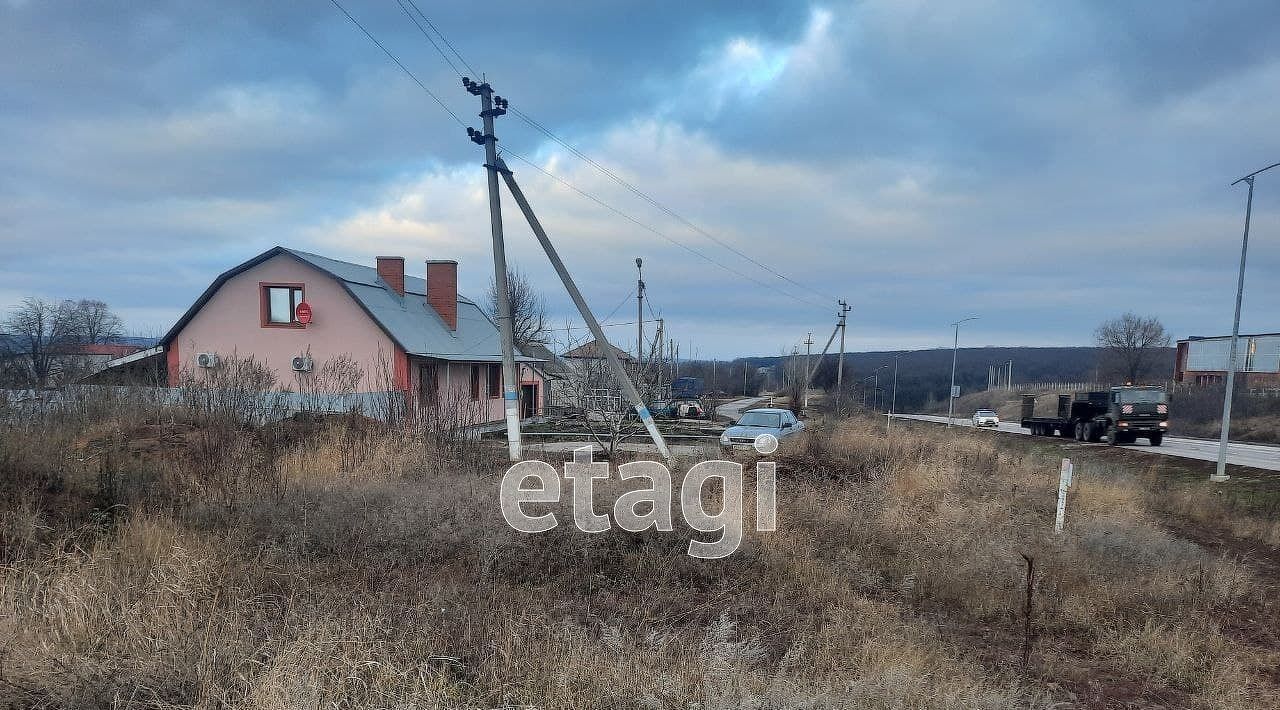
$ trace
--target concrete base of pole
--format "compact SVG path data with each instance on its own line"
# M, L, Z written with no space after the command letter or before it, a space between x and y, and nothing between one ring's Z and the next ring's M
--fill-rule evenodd
M1217 483L1224 482L1230 479L1230 476L1225 474L1219 475L1215 473L1209 477L1209 481Z
M508 397L505 401L505 418L507 426L507 432L509 455L511 461L516 462L522 460L520 427L519 413L517 404L518 400Z

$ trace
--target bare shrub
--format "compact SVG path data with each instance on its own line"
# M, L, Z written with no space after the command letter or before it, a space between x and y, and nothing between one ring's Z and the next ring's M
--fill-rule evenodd
M350 354L341 354L328 359L321 363L319 367L307 372L298 371L294 373L299 401L299 410L305 412L331 412L348 410L352 408L351 396L357 391L365 376L364 370ZM310 347L304 355L310 358Z
M180 401L190 415L204 422L227 422L259 424L280 419L288 410L286 390L279 385L274 370L252 356L241 357L234 352L229 355L219 355L218 365L212 368L184 369L179 376L179 391Z

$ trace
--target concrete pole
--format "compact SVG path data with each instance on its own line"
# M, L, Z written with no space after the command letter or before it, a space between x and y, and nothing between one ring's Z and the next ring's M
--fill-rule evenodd
M878 368L874 374L873 397L873 412L878 411L878 374L879 370Z
M642 259L637 257L635 261L638 273L637 296L637 365L643 368L644 360L643 344L644 340L643 333L644 329L643 306L645 287L642 274Z
M837 395L842 394L843 368L846 340L847 314L850 308L845 301L841 300L839 304L841 308L840 313L839 325L840 333L840 347L837 365Z
M497 301L497 314L502 352L503 394L508 446L510 461L521 460L521 433L518 406L518 374L514 354L512 326L498 179L496 140L494 133L494 117L506 114L505 103L499 96L499 106L495 110L493 90L488 83L476 84L465 78L464 83L469 92L480 96L482 109L483 133L480 137L485 149L492 243Z
M807 409L809 405L809 383L808 379L811 372L811 348L813 341L811 332L809 332L805 341L806 347L806 354L805 365L806 377L804 385L803 407Z
M955 382L956 362L958 351L958 331L959 323L954 323L953 326L955 330L955 337L953 345L953 361L951 371L950 387L948 393L949 406L948 411L948 427L952 426L952 422L954 413L955 391Z
M658 318L655 349L656 355L656 360L654 364L658 387L657 388L660 397L664 393L663 378L665 374L665 369L662 363L664 353L663 344L665 336L664 319Z
M898 370L899 362L897 357L894 358L894 374L892 395L889 413L889 415L886 420L886 431L889 432L890 424L894 416L896 408L896 390L898 378Z
M672 456L649 410L625 370L614 349L609 343L599 323L589 308L568 271L545 232L519 186L504 161L498 158L495 164L508 188L566 289L603 353L614 374L664 459L670 461Z

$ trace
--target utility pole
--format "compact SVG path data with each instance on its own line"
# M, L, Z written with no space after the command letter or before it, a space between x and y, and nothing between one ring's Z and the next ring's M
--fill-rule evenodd
M661 362L664 354L663 343L665 335L664 328L664 319L659 316L658 321L655 352L656 356L655 369L658 386L657 388L660 396L663 394L663 377L665 373L665 368Z
M798 375L796 361L798 354L798 347L793 345L793 350L790 361L790 371L789 376L795 379ZM793 401L791 405L793 409L797 403ZM790 387L787 387L788 394L790 394Z
M810 331L805 342L806 346L806 354L805 365L806 377L804 385L803 407L807 409L809 405L808 399L809 393L809 379L808 375L812 372L810 363L811 359L811 347L813 343L812 334Z
M953 323L952 324L955 330L955 336L953 344L953 360L951 372L951 387L949 393L948 427L952 426L954 414L954 405L957 394L955 383L956 366L958 351L958 332L960 324L969 321L977 319L977 317L969 317Z
M485 147L488 191L497 301L497 313L502 352L503 394L509 456L511 461L519 461L521 457L521 433L518 406L518 375L515 362L512 327L498 178L497 140L494 131L494 117L505 115L508 102L500 96L495 97L491 86L486 82L477 83L464 76L463 84L467 91L481 98L482 133L468 127L467 131L472 141Z
M675 340L667 340L667 373L674 384L676 380L676 344Z
M1234 314L1232 335L1227 373L1217 464L1215 473L1210 476L1210 482L1225 482L1229 477L1226 473L1227 454L1231 413L1238 353L1239 328L1251 214L1251 207L1254 188L1254 179L1257 174L1278 167L1279 162L1245 176L1233 182L1232 186L1246 181L1248 187L1248 193Z
M878 367L874 374L873 395L873 413L878 411L878 394L879 390L878 385L878 377L879 369Z
M839 397L842 393L843 367L846 339L845 341L847 318L847 314L851 309L843 299L838 302L840 309L839 317L840 339L840 347L837 365L837 396Z
M894 416L896 408L896 392L898 377L899 357L895 356L894 361L894 374L892 395L888 417L886 419L886 431L888 434L890 427L890 423Z
M642 274L642 259L638 257L635 260L638 273L637 296L637 364L642 367L644 362L643 343L644 343L643 332L643 326L644 322L643 313L643 304L645 289L645 284Z

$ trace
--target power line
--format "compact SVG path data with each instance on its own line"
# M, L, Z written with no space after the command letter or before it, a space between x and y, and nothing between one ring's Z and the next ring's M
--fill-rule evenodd
M410 6L414 8L422 18L437 34L444 43L453 53L464 66L474 75L480 74L462 56L454 46L448 39L422 11L413 0L407 0Z
M748 275L713 258L673 238L562 178L548 171L522 155L509 149L503 149L504 152L518 159L575 192L666 241L728 272L761 286L775 291L801 303L819 308L827 308L826 304L820 304ZM467 124L433 92L360 22L354 18L338 0L329 1L412 80L462 127L466 128ZM408 11L401 4L402 10ZM439 34L438 28L432 27ZM443 52L433 43L437 50ZM425 32L419 24L419 29Z
M615 182L654 207L710 240L765 271L804 290L824 298L838 301L837 297L816 290L781 273L741 251L730 244L720 239L635 186L584 153L517 108L509 110L523 121L543 134Z
M436 50L453 71L461 77L463 74L444 51L440 47L435 40L418 21L410 11L403 0L396 0L398 4L407 17L411 20L427 40ZM430 22L412 0L407 0L429 24Z
M761 286L778 292L801 303L819 308L825 309L829 306L812 301L755 278L714 259L708 255L670 237L658 229L643 222L538 165L531 160L505 147L502 152L521 161L573 191L672 244L714 265L735 275L753 282Z
M553 132L548 128L518 108L510 108L511 112L531 127L539 131L571 153L657 209L680 222L689 228L759 268L803 290L826 299L839 300L835 296L819 291L780 272L745 253L709 232L607 168L603 165ZM446 35L426 16L413 0L396 0L401 8L446 63L461 77L462 73L435 40L409 12L404 3L408 2L465 67L474 74L478 73L448 40Z
M391 52L336 0L329 1L340 10L348 19L352 23L408 76L461 126L466 129L467 124L452 110L446 105L442 99L433 92Z

